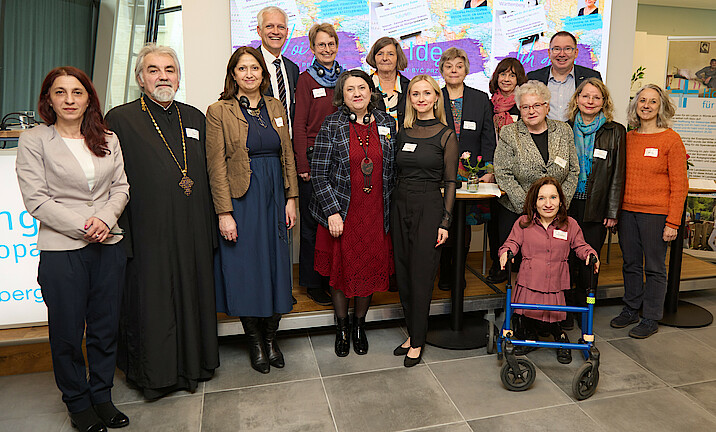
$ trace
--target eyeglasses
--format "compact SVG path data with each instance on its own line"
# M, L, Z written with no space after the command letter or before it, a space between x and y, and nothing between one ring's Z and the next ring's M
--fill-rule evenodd
M542 103L538 103L531 105L522 105L518 108L522 111L529 111L533 109L536 110L540 109L548 105L547 101Z
M317 49L323 49L327 48L327 47L332 49L336 47L336 43L334 42L324 43L322 42L315 45Z
M568 55L573 53L576 49L575 47L563 47L565 48L559 47L554 47L550 48L551 53L557 54L561 52L563 52Z
M603 100L603 97L601 96L588 95L584 94L580 94L579 97L581 99L590 101L599 102Z

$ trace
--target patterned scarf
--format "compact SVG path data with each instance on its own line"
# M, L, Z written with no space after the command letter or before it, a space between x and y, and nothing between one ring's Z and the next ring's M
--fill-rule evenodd
M334 88L339 76L343 69L335 60L331 69L327 69L316 60L318 59L313 59L312 66L307 69L308 73L312 76L317 83L323 87L330 88ZM324 73L322 77L318 75L318 69L322 69Z
M580 166L580 170L576 193L586 193L587 179L591 173L594 148L594 144L596 133L607 120L601 111L589 125L584 123L580 112L577 114L573 128L576 150Z
M503 126L514 122L508 111L515 105L514 93L507 97L506 98L499 89L491 98L494 108L494 113L493 121L498 134Z

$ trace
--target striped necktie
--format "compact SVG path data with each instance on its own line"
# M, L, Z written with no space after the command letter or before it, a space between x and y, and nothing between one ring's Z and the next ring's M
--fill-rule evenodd
M278 85L279 94L279 98L281 101L287 114L290 115L288 109L286 97L286 90L285 86L284 79L281 67L281 59L277 57L273 62L276 68L276 73Z

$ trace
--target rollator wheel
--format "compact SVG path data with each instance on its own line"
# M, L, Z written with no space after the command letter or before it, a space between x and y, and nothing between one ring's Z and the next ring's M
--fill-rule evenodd
M498 329L492 324L488 323L488 327L487 341L486 350L487 354L494 354L496 351L496 342Z
M598 368L595 368L592 362L586 362L579 368L574 377L572 384L572 390L574 395L577 400L583 400L589 398L595 393L599 379L599 373Z
M502 367L500 374L503 385L510 391L524 391L531 387L535 379L536 370L532 362L526 359L516 359L520 371L514 371L506 361Z

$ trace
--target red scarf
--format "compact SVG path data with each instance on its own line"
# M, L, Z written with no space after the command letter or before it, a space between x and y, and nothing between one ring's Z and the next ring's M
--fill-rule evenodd
M514 122L508 111L515 105L514 94L513 92L509 97L505 97L499 89L491 98L494 108L494 113L493 121L498 134L503 126Z

